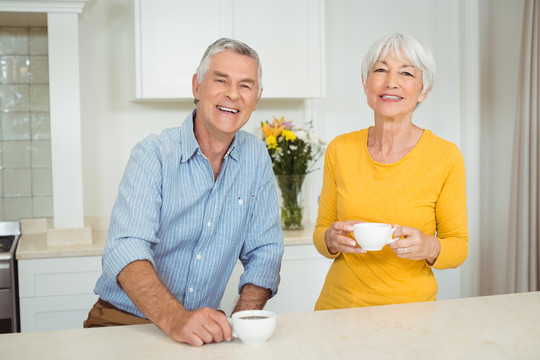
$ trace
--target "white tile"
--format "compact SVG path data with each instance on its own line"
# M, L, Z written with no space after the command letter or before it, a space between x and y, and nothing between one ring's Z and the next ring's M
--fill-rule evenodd
M29 79L29 61L27 56L0 56L0 83L28 83Z
M32 111L49 111L49 89L48 84L30 84L30 107Z
M3 141L3 169L12 169L31 168L31 154L30 141Z
M33 196L52 196L52 169L32 169L32 192Z
M4 220L18 220L21 218L28 218L32 217L32 197L26 197L4 198Z
M32 201L33 205L33 214L32 214L34 218L41 217L53 217L53 201L52 196L44 196L42 197L33 197Z
M31 137L30 114L27 112L7 112L2 114L2 135L1 139L5 140L29 140Z
M29 77L31 83L48 83L49 79L48 56L30 56L29 59L30 76Z
M50 141L46 140L41 141L32 141L32 168L51 168L51 150Z
M47 28L43 27L33 27L29 29L29 54L34 55L48 55L48 41Z
M48 112L34 112L30 114L31 118L31 138L34 140L50 140L50 116Z
M9 197L18 196L32 196L31 179L31 170L27 169L23 169L19 170L15 169L3 169L4 192L4 196L11 196Z
M29 85L25 84L0 84L0 111L6 112L7 111L30 111L30 96Z
M22 27L0 27L0 55L24 55L28 54L28 28Z

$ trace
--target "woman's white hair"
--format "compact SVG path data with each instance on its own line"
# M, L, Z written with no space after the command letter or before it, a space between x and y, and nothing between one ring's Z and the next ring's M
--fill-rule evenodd
M423 94L432 89L435 81L436 73L436 67L434 59L429 49L417 39L409 35L396 33L383 36L373 43L364 57L362 65L362 74L364 81L368 80L369 71L377 61L384 60L390 54L394 55L401 59L405 58L412 63L413 66L422 71L423 86L422 93Z

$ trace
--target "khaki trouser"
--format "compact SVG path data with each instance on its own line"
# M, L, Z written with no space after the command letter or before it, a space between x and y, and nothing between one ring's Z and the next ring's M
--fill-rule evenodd
M128 325L150 324L151 321L131 314L117 308L113 305L103 300L99 299L98 300L88 314L88 319L83 322L84 328L101 327L113 326Z

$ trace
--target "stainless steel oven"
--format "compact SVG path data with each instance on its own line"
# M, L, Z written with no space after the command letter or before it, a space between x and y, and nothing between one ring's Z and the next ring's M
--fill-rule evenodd
M0 223L0 333L19 332L18 305L17 268L15 253L20 235L20 226L18 221L4 221Z

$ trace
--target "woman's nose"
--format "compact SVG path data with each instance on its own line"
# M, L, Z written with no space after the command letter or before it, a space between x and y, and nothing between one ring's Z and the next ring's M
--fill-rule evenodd
M389 88L393 89L398 87L397 75L392 73L388 73L386 79L386 87Z

